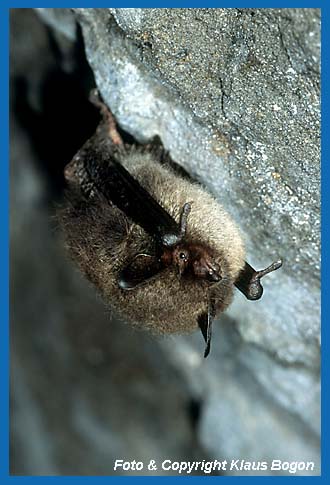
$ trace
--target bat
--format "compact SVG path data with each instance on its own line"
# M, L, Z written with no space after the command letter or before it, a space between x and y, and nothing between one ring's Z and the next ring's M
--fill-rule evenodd
M261 298L263 291L260 279L281 267L282 261L276 261L262 271L255 271L245 260L245 250L242 236L237 225L214 197L198 184L177 173L173 168L173 161L161 147L129 145L123 141L111 112L95 91L92 100L100 109L102 118L95 134L85 143L65 169L65 176L68 186L65 203L59 212L59 218L65 237L66 245L73 259L85 275L98 289L106 302L130 323L161 334L186 333L199 329L205 341L204 358L210 353L213 320L227 308L233 299L234 286L252 301Z

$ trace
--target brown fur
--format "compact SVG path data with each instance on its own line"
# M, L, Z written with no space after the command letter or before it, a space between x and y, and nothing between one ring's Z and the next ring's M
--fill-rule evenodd
M154 241L143 229L129 221L121 211L97 194L93 194L88 200L83 198L78 188L68 191L68 202L59 214L70 254L90 281L98 288L106 302L115 309L129 322L149 329L158 333L184 333L198 329L197 318L202 312L207 312L209 283L191 278L180 277L173 267L168 267L143 286L127 291L118 288L118 273L139 253L152 253L154 249ZM121 162L130 172L170 214L178 222L181 209L186 202L191 202L192 208L188 218L187 237L191 241L200 243L209 247L221 268L223 279L211 288L217 297L217 314L226 309L231 302L234 282L244 265L245 251L239 230L226 211L211 195L198 185L180 177L171 170L154 161L150 154L133 149L129 152L121 155Z

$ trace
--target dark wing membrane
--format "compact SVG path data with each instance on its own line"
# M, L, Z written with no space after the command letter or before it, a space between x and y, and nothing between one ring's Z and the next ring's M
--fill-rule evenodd
M126 290L131 290L141 286L147 283L156 276L164 269L164 267L160 260L153 256L143 254L139 254L120 272L118 280L118 284L121 289Z
M85 168L97 189L109 200L113 203L129 217L134 222L139 225L149 234L157 238L165 245L171 245L175 244L180 240L181 234L179 225L177 223L140 184L113 156L109 155L108 159L98 163L90 156L84 158Z

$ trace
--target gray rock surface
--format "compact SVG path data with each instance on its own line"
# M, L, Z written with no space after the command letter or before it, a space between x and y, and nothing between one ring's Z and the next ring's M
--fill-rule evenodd
M303 460L316 462L315 474L319 473L320 395L319 375L320 335L320 298L319 103L319 66L320 12L316 9L71 9L38 9L41 18L70 39L74 39L74 19L81 25L88 62L92 68L97 86L122 127L142 142L158 134L172 157L214 194L235 218L245 234L249 260L253 266L262 267L280 255L284 260L284 267L264 281L265 292L261 301L253 304L237 293L233 306L215 327L212 354L206 363L202 360L200 335L170 338L151 342L148 336L138 334L139 348L135 350L137 359L149 348L150 360L144 361L143 373L156 367L173 387L171 394L179 392L176 403L182 414L183 393L202 404L196 439L205 454L216 459L242 458L248 460ZM109 436L111 427L103 426L110 413L98 414L93 407L86 412L86 403L74 411L71 423L84 423L86 446L115 446L115 452L127 445L127 425L122 435ZM96 323L95 336L107 320L101 306L87 305L88 315ZM88 387L96 395L107 379L107 369L89 376ZM111 369L122 355L106 340L102 342L102 353L111 355ZM75 360L73 373L80 382L79 396L86 394L80 365ZM155 455L158 446L141 438L143 444L136 447L147 456L150 448ZM79 323L72 323L72 335L89 328L87 316ZM173 449L173 442L165 440L164 449L173 451L173 456L186 454L183 447ZM80 282L76 295L82 290L82 301L92 297L93 291ZM191 446L191 437L185 424L176 434ZM157 425L165 426L166 416L162 407L156 418ZM131 336L129 328L114 326L120 336ZM27 379L20 369L18 379L22 393ZM65 346L68 336L61 334L53 338ZM121 396L120 408L128 406L125 393ZM61 250L56 241L57 260L61 261ZM95 355L99 355L100 340L98 335ZM101 400L106 407L108 395L104 394ZM65 353L70 358L72 349L69 345ZM74 395L68 384L67 389L72 400ZM160 348L163 363L157 362ZM66 278L71 278L71 267Z

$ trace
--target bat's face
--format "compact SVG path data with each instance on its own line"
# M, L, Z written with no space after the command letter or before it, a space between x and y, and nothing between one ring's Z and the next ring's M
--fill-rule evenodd
M163 256L164 262L174 265L177 269L179 276L188 276L196 278L196 279L205 280L211 283L215 283L221 280L221 274L220 267L212 256L210 249L199 244L193 244L179 244L173 249L165 249Z

